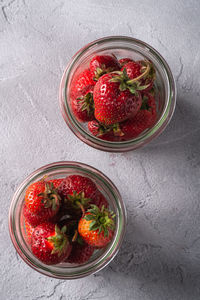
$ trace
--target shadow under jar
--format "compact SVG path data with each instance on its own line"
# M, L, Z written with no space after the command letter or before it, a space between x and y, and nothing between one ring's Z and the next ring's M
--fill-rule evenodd
M125 207L119 192L112 182L103 174L96 169L84 164L76 162L57 162L44 166L30 174L22 183L18 188L13 197L12 200L9 213L9 228L11 239L18 253L25 262L34 269L43 274L53 277L63 279L74 279L84 277L100 270L110 263L117 253L121 245L124 236L126 224L126 212ZM110 243L104 248L95 250L88 262L80 265L71 264L63 262L56 265L45 265L32 254L30 246L27 242L26 235L23 212L24 200L26 190L31 183L41 180L46 175L50 181L50 179L64 178L73 174L89 177L96 185L106 198L109 204L109 208L116 214L116 226L114 235Z
M112 152L121 152L133 150L145 145L162 132L169 122L174 112L176 100L176 92L175 81L168 65L162 56L153 48L149 45L139 40L133 38L122 36L112 36L97 40L87 45L78 51L71 59L64 72L61 82L59 95L60 105L63 117L69 127L77 137L87 144L97 149ZM77 120L72 111L70 97L70 87L75 74L76 75L88 67L91 59L94 55L101 55L104 54L114 54L119 59L126 57L136 60L150 60L153 64L156 71L156 79L154 84L157 112L157 119L153 127L144 131L136 138L130 140L113 142L109 141L106 141L92 135L87 128L87 123L82 123Z

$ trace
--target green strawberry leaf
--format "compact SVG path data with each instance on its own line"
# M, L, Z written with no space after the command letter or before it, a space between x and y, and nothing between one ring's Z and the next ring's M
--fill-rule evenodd
M93 220L94 220L94 216L92 214L88 214L84 216L84 219L88 221Z
M125 91L127 88L127 86L125 82L121 82L119 87L120 91Z
M128 87L129 91L133 94L136 94L136 90L135 87L129 86Z
M108 237L109 233L107 228L108 227L104 226L104 236L107 237Z
M99 226L96 221L97 220L95 220L91 222L89 228L90 231L94 231L98 229L99 227Z

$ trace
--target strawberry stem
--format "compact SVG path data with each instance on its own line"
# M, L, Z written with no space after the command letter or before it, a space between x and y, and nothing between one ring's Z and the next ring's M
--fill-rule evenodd
M78 235L78 231L76 229L72 239L72 242L75 242L77 239Z
M116 136L120 136L120 137L124 135L124 134L121 129L120 126L120 124L118 123L116 123L112 125L114 135Z
M120 83L119 87L120 91L124 91L128 89L131 93L137 95L138 91L144 90L151 84L145 85L141 85L141 84L140 80L145 77L147 77L151 69L150 64L150 62L146 61L144 61L145 67L144 65L145 70L142 74L135 78L130 80L127 73L126 68L123 69L123 71L115 71L113 72L114 76L110 79L110 82L118 82Z
M144 61L146 65L146 69L145 70L142 74L135 78L127 81L127 84L131 84L140 80L148 75L150 71L150 63L148 61Z
M85 214L85 210L83 205L79 202L77 202L77 204L80 208L82 212L83 217Z
M60 199L58 195L57 194L53 194L51 195L52 205L52 210L56 210L57 206L59 205Z
M47 175L43 176L44 177L40 180L43 182L45 182L48 177L48 175Z
M96 125L98 132L97 136L101 136L107 133L112 130L111 126L107 126L100 123L96 124Z
M42 193L41 193L37 195L42 197L42 198L41 202L43 203L45 208L51 208L54 212L57 209L60 203L61 199L57 192L57 189L55 189L53 183L49 184L51 183L46 182L45 185L45 191Z

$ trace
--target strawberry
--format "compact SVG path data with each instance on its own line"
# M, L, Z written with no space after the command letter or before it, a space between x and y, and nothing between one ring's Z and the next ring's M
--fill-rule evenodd
M64 226L60 231L60 228L56 225L52 223L42 223L35 228L32 234L31 241L31 248L32 252L39 260L48 265L51 265L59 263L65 260L69 255L71 251L71 247L69 243L68 239L65 233L66 228Z
M121 129L124 134L121 138L121 140L128 140L134 138L135 138L139 135L146 129L149 127L149 119L151 116L151 114L146 110L140 110L136 116L134 118L130 119L127 120L121 123Z
M104 205L104 209L105 208L107 209L109 206L108 202L102 193L99 191L95 198L95 199L92 204L95 204L100 210Z
M109 128L99 123L98 121L94 120L89 122L88 123L88 127L89 131L93 134L92 135L99 137L103 135L108 131L110 130L110 128L108 129Z
M113 219L114 217L113 213L102 206L101 210L95 205L91 205L92 208L87 210L86 214L80 219L78 226L78 231L80 235L86 243L94 247L98 248L102 248L106 246L111 240L114 234L115 224Z
M102 76L96 84L94 88L93 99L94 97L95 111L95 118L101 123L105 125L111 125L125 120L136 115L141 106L142 102L141 94L137 90L144 88L139 86L138 82L134 82L129 84L129 79L125 71L124 72L112 73L107 74Z
M112 127L110 126L106 126L102 124L95 120L88 122L88 127L89 131L93 134L92 135L96 136L100 138L111 131L112 129Z
M61 201L61 199L57 192L57 189L55 189L53 184L54 183L43 180L31 184L28 188L27 188L25 196L25 202L26 206L30 213L30 218L32 218L32 214L35 215L39 216L42 218L43 222L48 220L55 216L58 211L60 207Z
M29 245L30 243L31 245L31 237L34 230L34 228L31 224L30 225L26 219L25 220L25 225L26 235L26 239Z
M78 264L82 264L88 261L92 255L94 251L94 247L91 246L82 241L81 245L79 242L74 242L72 245L72 250L70 256L64 261L71 263Z
M35 227L41 223L42 223L46 220L44 220L44 216L39 214L34 214L30 211L29 210L26 205L24 205L23 210L23 214L25 219L28 223L34 227Z
M94 110L93 91L93 86L89 85L90 86L87 86L83 89L78 97L71 100L71 107L74 114L77 119L81 122L86 122L94 119Z
M94 86L96 82L93 79L93 75L90 69L86 69L84 70L73 78L70 88L70 97L72 100L75 99L80 96L83 90L89 86Z
M52 183L55 189L59 189L58 188L61 183L63 179L64 178L60 178L56 179L48 180L48 183L52 184L50 183Z
M152 89L155 78L155 70L152 63L149 61L142 60L140 61L134 62L134 61L126 63L122 68L121 71L122 71L125 69L128 76L130 80L137 78L137 80L140 80L142 86L146 86L146 88L142 90L144 93Z
M129 78L129 79L133 79L141 75L142 73L142 68L140 64L140 63L133 61L131 61L125 64L124 65L121 70L122 72L125 68L126 70L126 72Z
M80 213L80 207L84 212L84 207L86 207L95 197L98 190L95 184L92 180L87 177L85 177L78 175L71 175L67 177L66 177L63 181L59 188L59 193L65 198L65 202L67 206L69 209L74 208L74 209L79 211Z
M103 140L110 141L108 142L113 142L118 141L118 137L115 136L112 131L109 132L100 136L97 137Z
M125 64L126 64L133 61L132 59L128 58L123 58L119 60L119 62L122 68Z
M149 93L143 96L143 103L141 109L134 118L125 121L120 124L120 126L121 130L124 135L121 138L121 140L126 140L137 137L139 135L145 130L150 127L153 126L156 120L156 105L154 97Z
M113 125L109 126L106 126L102 124L95 120L93 121L88 122L88 128L89 130L92 134L93 135L101 139L109 141L116 141L119 139L116 137L120 135L119 124L117 123Z
M126 140L137 137L140 134L146 129L153 126L156 120L157 116L156 109L156 105L154 95L149 92L143 92L143 100L142 104L141 109L134 117L127 120L123 122L108 126L102 125L98 121L94 121L88 122L88 128L93 135L98 137L98 138L110 141L121 141Z
M109 55L97 55L91 59L89 67L93 75L93 79L97 81L101 76L105 74L113 71L120 70L120 65L118 62L116 57L113 54Z
M156 100L155 102L154 90L150 91L152 92L147 92L143 94L143 102L141 108L141 109L145 110L145 109L149 111L151 114L151 118L149 123L149 127L153 126L155 124L157 117Z

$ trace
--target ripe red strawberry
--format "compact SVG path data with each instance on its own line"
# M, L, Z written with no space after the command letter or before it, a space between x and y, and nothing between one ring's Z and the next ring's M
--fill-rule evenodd
M102 124L101 124L97 121L96 120L88 122L88 128L89 130L92 134L93 135L101 139L109 141L117 141L120 139L118 138L121 134L120 128L118 123L114 124L115 125L106 126Z
M91 198L96 194L97 190L97 188L95 184L90 178L79 175L71 175L67 177L63 180L63 181L59 188L59 192L65 197L66 197L69 195L73 195L74 192L79 193L77 194L84 192L86 198Z
M25 220L25 225L26 235L26 239L29 245L30 243L31 245L31 237L34 230L34 228L31 224L30 225L26 219Z
M40 224L46 221L57 222L60 218L60 212L58 212L54 215L51 217L45 215L47 214L34 214L30 211L29 210L25 204L24 205L23 210L23 214L25 219L31 226L35 227ZM63 212L63 209L62 210Z
M106 126L102 124L95 120L88 122L88 128L89 130L93 135L98 137L101 138L101 136L105 136L105 134L109 133L112 129L112 127Z
M31 214L36 215L40 215L41 218L43 218L43 221L47 221L56 215L60 207L61 199L57 192L57 189L55 189L53 184L54 183L43 180L31 184L28 188L27 188L25 196L25 203L28 210L29 210Z
M110 127L109 129L106 128L109 128L99 123L98 121L94 120L89 122L88 123L88 127L89 131L93 134L92 135L99 137L100 137L106 133L106 132L110 131Z
M130 119L127 120L121 123L121 129L124 134L121 138L121 140L128 140L134 138L135 138L139 135L146 129L149 127L149 118L151 117L150 113L146 110L140 110L136 116L134 118Z
M122 67L121 71L123 71L125 69L128 76L130 80L136 79L140 81L142 86L146 86L146 88L141 92L146 92L150 90L153 86L153 85L155 78L155 70L152 63L150 61L140 60L142 61L133 62L135 61L129 62Z
M112 142L118 141L119 140L118 137L115 136L112 131L109 132L104 134L100 136L97 137L100 138L100 139Z
M54 188L57 189L58 189L59 186L63 180L63 178L60 178L56 179L48 180L48 183L52 183Z
M72 245L72 250L70 256L64 261L71 263L78 264L82 264L88 261L92 255L94 251L94 247L93 247L89 245L84 242L83 241L81 245L79 242L74 242Z
M113 71L120 70L120 65L117 60L117 59L114 55L110 54L112 55L96 55L95 58L94 56L90 62L90 69L93 75L94 80L98 80L101 76L105 74Z
M119 60L119 62L122 68L125 64L126 64L133 61L132 59L128 58L123 58Z
M102 193L99 191L95 198L95 199L92 204L95 204L101 211L101 209L104 205L104 208L108 209L109 205L108 202Z
M80 211L80 207L83 211L83 207L87 206L95 197L98 190L94 182L90 179L88 177L84 177L79 175L70 175L64 179L59 188L59 193L65 198L65 202L69 209L72 208L79 209Z
M143 101L141 109L145 110L145 109L149 111L150 113L151 111L151 117L149 125L149 127L153 126L156 121L157 117L156 103L154 95L154 91L150 92L147 92L143 94Z
M111 240L114 234L115 224L113 219L114 217L113 213L102 207L101 210L95 205L91 205L92 208L87 210L86 214L80 219L78 226L78 232L85 242L94 247L98 248L102 248L106 246Z
M72 100L75 99L80 96L82 92L86 87L90 86L94 86L96 82L93 79L93 75L90 69L86 69L77 75L76 74L74 78L72 81L70 88L70 97Z
M124 134L121 138L121 140L126 140L137 137L139 135L145 130L150 127L153 126L156 120L156 106L154 97L150 94L149 93L144 95L143 98L143 102L141 110L140 110L134 118L125 121L120 124L121 130Z
M142 88L136 83L129 85L129 79L125 73L119 72L121 74L114 73L110 73L102 76L96 84L94 88L93 99L94 97L95 111L95 118L101 123L105 125L111 125L125 120L133 116L137 113L140 108L142 103L141 94L137 90Z
M88 85L90 86L86 86L80 93L80 95L75 98L71 100L71 107L74 114L77 119L81 122L86 122L94 119L94 110L93 91L94 86Z
M44 216L39 214L34 214L30 211L29 210L25 204L23 208L23 213L25 220L27 220L28 223L34 227L35 227L40 224L44 222L45 220L44 221ZM50 219L48 218L49 219L45 221L47 221Z
M71 247L69 243L68 239L65 233L66 228L63 227L61 230L58 226L52 223L44 223L37 226L32 234L31 243L31 248L32 252L39 260L48 265L51 265L59 263L65 260L69 255L71 251Z
M130 61L132 62L129 62L125 64L124 65L121 70L122 72L125 68L126 70L126 72L129 78L129 79L133 79L141 75L142 73L142 68L140 64L140 63L134 61Z

